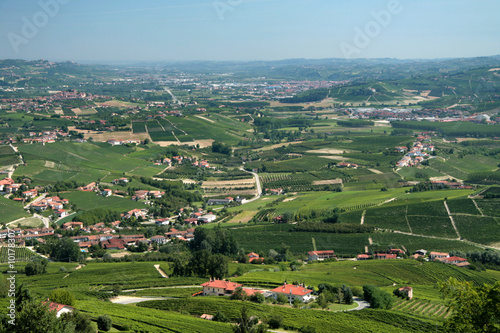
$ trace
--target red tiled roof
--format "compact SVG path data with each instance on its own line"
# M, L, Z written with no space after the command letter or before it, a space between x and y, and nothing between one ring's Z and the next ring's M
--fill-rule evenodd
M275 293L290 294L300 296L304 296L314 291L310 290L300 286L286 284L284 285L276 288L272 290L271 291Z
M201 286L205 287L220 288L229 291L233 291L237 288L243 286L240 284L223 280L212 280L202 284Z

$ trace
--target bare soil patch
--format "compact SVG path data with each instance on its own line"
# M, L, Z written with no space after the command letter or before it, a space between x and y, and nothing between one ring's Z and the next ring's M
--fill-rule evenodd
M239 186L244 185L255 185L255 180L254 178L250 178L248 179L233 180L223 181L205 181L203 182L203 186L226 186L235 185Z
M292 201L298 198L299 197L290 197L292 198L288 198L284 200L283 201L283 202L287 202Z
M319 157L328 159L337 160L341 161L348 160L348 158L340 156L332 155L326 155L322 156L319 156Z
M258 151L260 150L265 151L270 150L284 146L286 146L292 144L299 144L303 142L304 141L296 141L294 142L290 142L279 144L277 144L269 146L263 147L264 148L254 149L254 150Z
M64 113L62 109L63 108L58 108L54 109L54 111L56 114L63 115Z
M374 173L377 174L382 174L384 173L379 170L370 168L367 170L369 170Z
M111 100L113 101L108 101L101 103L95 103L99 106L105 106L122 107L129 107L130 105L129 103L121 101Z
M214 123L214 121L205 117L198 115L196 115L196 117L209 122Z
M237 215L227 222L228 223L248 223L255 215L258 211L245 211Z
M338 149L330 148L322 148L324 149L312 150L307 151L307 153L322 154L331 154L336 155L346 153L348 153L352 151Z
M79 115L83 113L81 109L79 108L72 108L71 110L74 114Z
M315 181L314 180L313 185L323 185L338 184L342 184L342 179L331 179L329 180L321 180Z

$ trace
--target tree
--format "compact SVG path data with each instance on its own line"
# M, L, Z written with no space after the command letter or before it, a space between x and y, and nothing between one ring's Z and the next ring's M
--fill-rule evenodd
M215 279L221 279L229 275L228 261L229 261L227 257L226 257L221 254L210 255L208 262L208 272L210 276L211 277Z
M99 330L108 331L111 329L112 325L112 319L107 315L100 315L97 319L97 325Z
M268 331L264 325L258 325L258 318L254 316L250 316L246 307L243 307L238 318L236 326L233 326L233 331L236 333L262 333Z
M21 307L21 311L18 312L16 318L16 324L14 332L24 333L28 332L33 333L69 333L74 332L74 324L66 323L57 319L55 311L49 311L48 305L34 299L30 299L22 303Z
M49 298L51 302L53 302L71 306L75 306L75 298L73 294L69 291L64 289L53 289L51 293Z
M264 295L262 293L256 292L250 297L250 300L253 302L260 303L264 303L265 299Z
M42 274L46 272L46 267L48 263L48 260L44 258L42 259L37 258L27 264L25 268L25 274L28 276L36 275L38 274Z
M213 321L224 322L229 322L230 320L225 314L219 311L214 315L213 320Z
M287 297L282 294L278 294L277 298L277 302L280 304L284 304L288 302L288 301Z
M247 296L245 291L244 291L242 287L239 287L235 289L235 290L232 294L230 298L232 300L245 300Z
M80 254L80 248L72 239L68 237L64 237L56 242L53 246L50 255L52 258L63 261L78 261Z
M345 304L352 304L353 302L353 294L350 287L343 285L342 288L341 288Z
M463 282L453 278L449 278L446 282L440 284L440 289L443 295L447 300L447 304L452 310L452 315L445 321L445 328L451 332L500 332L498 325L500 318L500 282L497 281L494 285L485 284L477 287L471 282Z
M317 303L320 307L324 309L328 307L328 301L327 301L325 296L323 292L322 294L319 295L317 299Z
M61 316L61 320L66 323L72 323L75 328L75 333L94 333L95 331L89 316L86 314L84 314L77 310L62 314Z
M280 328L283 324L283 318L279 315L275 314L268 320L268 324L271 329L276 329Z

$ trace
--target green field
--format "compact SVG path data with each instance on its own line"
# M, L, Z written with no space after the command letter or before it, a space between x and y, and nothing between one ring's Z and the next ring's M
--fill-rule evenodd
M15 202L0 195L0 209L2 213L0 215L0 223L4 223L10 222L23 217L26 217L27 215L23 208L22 203Z
M83 210L87 210L99 208L105 208L121 212L125 212L137 208L144 208L148 207L143 203L124 198L115 196L105 197L102 196L93 192L75 191L70 192L66 192L60 193L60 197L69 200L71 204L75 204L77 208Z
M454 217L455 223L460 234L464 238L470 241L482 244L491 245L500 243L500 218L492 217L472 216L458 215Z
M123 146L113 147L107 144L102 144L59 142L51 144L43 146L35 144L31 145L23 145L18 148L25 159L27 166L22 166L17 169L14 175L26 175L47 182L54 182L58 180L74 180L80 182L86 182L97 181L112 172L126 174L150 177L160 172L163 168L160 166L155 166L150 162L141 159L129 157L125 154L134 150Z

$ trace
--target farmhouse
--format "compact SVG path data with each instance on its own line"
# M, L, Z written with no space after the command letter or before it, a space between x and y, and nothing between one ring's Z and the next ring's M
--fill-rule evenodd
M405 287L399 288L399 291L405 294L408 298L408 299L412 299L413 297L413 291L412 287L406 286Z
M207 202L208 205L223 205L228 204L233 201L233 199L228 197L229 198L219 199L209 199Z
M449 253L431 252L430 254L430 258L432 261L437 260L442 261L449 257Z
M379 253L378 253L374 255L374 259L397 259L397 255L395 254Z
M337 165L337 166L341 168L350 168L357 169L358 167L358 165L353 163L346 162L342 162Z
M152 237L151 236L151 241L154 243L161 245L166 244L167 242L167 238L165 236L161 235L156 235Z
M217 216L211 213L209 213L207 214L202 216L198 218L198 221L204 223L210 223L216 220Z
M250 264L252 261L257 260L263 259L265 258L260 258L259 254L252 252L246 255L249 259Z
M123 178L115 179L112 181L112 184L116 184L114 185L121 184L125 184L129 182L129 179L124 177Z
M10 178L5 178L1 180L0 181L0 192L4 192L6 187L9 185L15 184L14 183L14 181Z
M445 263L461 267L467 266L471 265L470 264L467 259L456 256L451 256L453 257L449 257L444 260Z
M110 189L104 189L101 194L105 197L108 197L112 195L112 190Z
M57 303L53 302L49 302L48 298L47 301L43 302L43 304L48 304L48 308L50 312L55 311L56 313L56 317L59 318L62 314L67 313L73 312L74 310L74 308L70 306Z
M285 284L270 291L273 293L273 296L276 300L279 294L286 296L291 303L294 299L298 299L303 302L307 302L314 298L311 294L313 290L306 289L306 288L300 285L293 285L284 283Z
M32 189L32 190L25 191L22 193L23 197L28 198L34 198L36 197L38 192L37 191L36 189Z
M279 189L270 189L268 190L271 195L279 195L283 194L283 189L281 188L277 188Z
M360 254L358 255L357 256L357 260L368 260L370 259L370 255L366 254Z
M211 280L200 285L203 287L203 296L230 296L234 292L236 288L241 287L243 285L232 282L224 280Z
M323 260L336 257L333 250L328 250L326 251L312 251L308 252L308 260L311 261L323 261Z
M82 187L81 187L76 188L81 191L93 191L96 187L97 186L95 182L92 182L87 185Z

